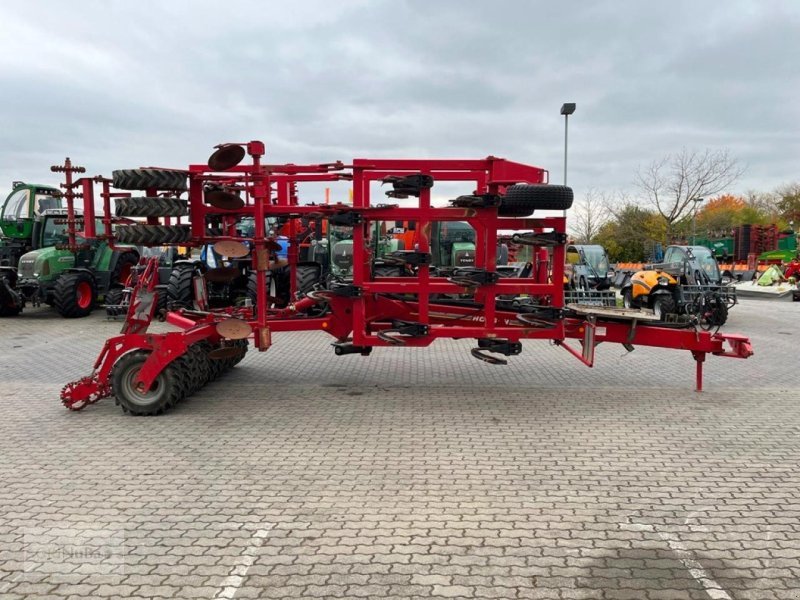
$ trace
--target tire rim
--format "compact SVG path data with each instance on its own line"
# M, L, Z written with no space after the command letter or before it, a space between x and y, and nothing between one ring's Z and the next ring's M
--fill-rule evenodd
M158 400L163 391L161 383L162 376L161 374L154 380L150 390L143 392L138 389L135 383L136 378L141 369L141 365L137 364L132 366L127 369L122 378L122 392L128 402L134 405L142 407L148 407Z
M81 282L77 285L76 292L76 298L77 304L81 309L85 309L91 306L93 297L91 284L87 282Z

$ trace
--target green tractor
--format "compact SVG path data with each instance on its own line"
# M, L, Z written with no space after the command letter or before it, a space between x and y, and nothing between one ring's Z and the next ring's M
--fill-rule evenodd
M0 316L14 316L22 310L23 301L15 290L18 273L17 269L20 257L34 248L34 228L37 221L42 219L45 211L63 208L63 199L60 191L53 187L16 181L11 192L0 209Z
M0 302L3 307L0 316L12 316L18 314L28 301L36 307L43 302L54 307L61 316L68 318L85 317L91 313L100 298L104 298L112 289L124 286L133 267L139 262L140 250L134 246L118 246L113 250L104 240L87 240L76 232L75 239L78 249L73 252L65 247L68 243L67 210L62 208L45 209L33 223L31 243L32 250L21 256L13 276L6 276L6 286L0 286ZM104 225L101 219L96 219L96 230L101 236L104 232ZM82 226L81 216L76 214L77 226Z

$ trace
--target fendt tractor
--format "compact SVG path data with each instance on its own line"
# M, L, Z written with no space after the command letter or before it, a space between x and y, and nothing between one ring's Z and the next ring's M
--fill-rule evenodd
M66 385L60 396L65 407L76 411L112 394L124 411L134 415L159 415L242 361L251 342L260 353L271 348L273 332L317 330L331 335L336 356L368 356L375 348L426 347L440 338L475 339L470 356L497 366L531 348L523 340L547 340L592 367L598 343L617 343L630 350L639 345L680 349L691 353L696 363L697 390L702 389L703 365L707 355L745 358L753 354L749 340L741 335L697 330L696 323L654 324L651 311L565 303L563 280L567 240L565 217L536 214L542 210L565 210L572 202L572 189L547 183L548 173L544 169L494 157L482 159L367 159L308 165L263 163L263 142L221 144L205 164L193 164L186 170L140 169L114 172L113 180L136 177L148 190L148 223L118 224L106 241L113 247L119 242L153 245L211 246L224 259L248 258L255 283L255 302L215 308L208 305L206 281L225 279L222 272L191 276L195 297L192 307L174 308L165 317L175 330L155 334L148 330L155 310L158 259L148 259L133 288L121 334L106 341L89 375ZM335 227L348 227L347 275L303 292L297 281L302 249L291 229L305 220L321 220L329 232ZM433 230L458 231L456 223L467 223L474 234L469 261L461 261L456 246L446 251L457 260L445 269L434 264ZM296 192L297 183L352 181L353 203L319 204L302 200ZM531 269L504 278L498 272L498 232L514 231L513 244L530 248ZM381 251L375 223L414 223L415 243ZM172 203L163 201L158 193L188 186L189 223L172 223ZM287 267L289 302L280 307L269 297L270 272ZM431 191L437 182L460 183L464 192L444 208L431 205ZM114 221L107 188L103 190L106 232ZM374 265L384 263L388 255L395 269L391 274L376 272ZM236 225L245 217L253 218L253 232L244 232ZM283 233L267 226L270 218L289 224ZM84 187L84 205L93 204L90 186ZM403 208L391 202L396 198L408 199ZM390 186L383 198L380 183Z
M53 221L63 217L61 192L57 188L36 184L28 184L18 181L13 183L13 188L0 210L0 316L15 316L23 309L24 299L16 288L19 260L23 254L47 244L46 231L53 228Z
M22 234L29 236L23 254L14 244L8 266L0 267L0 316L14 316L19 314L27 302L37 307L42 302L54 307L62 317L84 317L91 313L97 302L113 289L123 287L133 267L139 262L140 249L132 245L117 244L112 248L106 241L105 229L107 224L94 217L94 206L89 207L88 215L73 207L74 199L81 195L72 185L72 174L86 172L82 167L74 167L68 158L64 164L51 167L53 172L65 172L68 177L64 193L44 186L25 186L12 192L2 213L3 229L22 240ZM30 222L14 228L8 224L12 216L27 213ZM130 219L118 221L132 223ZM18 264L11 264L15 258Z
M711 250L704 246L675 246L666 249L662 263L650 265L635 273L621 287L625 308L636 308L645 307L651 309L659 320L667 321L674 317L695 319L704 329L719 328L727 321L728 310L737 303L735 287L725 285L717 262Z

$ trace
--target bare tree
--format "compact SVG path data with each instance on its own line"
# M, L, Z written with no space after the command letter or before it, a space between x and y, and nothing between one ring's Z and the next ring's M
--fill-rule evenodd
M708 197L723 191L740 177L744 170L735 158L731 157L727 150L713 150L707 149L701 153L684 148L680 153L669 155L652 163L644 169L638 169L635 183L666 221L669 235L672 226L684 216L692 211L693 199Z
M607 223L609 216L609 202L607 196L593 188L586 193L585 197L574 206L570 212L571 217L570 232L578 243L589 243L595 238L603 224Z

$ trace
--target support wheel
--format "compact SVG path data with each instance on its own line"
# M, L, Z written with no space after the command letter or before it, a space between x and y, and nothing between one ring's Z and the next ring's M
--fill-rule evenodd
M75 272L62 274L55 283L53 294L54 300L54 306L61 316L67 318L79 318L89 316L97 299L97 290L94 280L90 274L85 272Z
M182 395L181 383L176 375L172 364L168 365L157 377L148 391L142 391L137 388L134 382L142 366L149 356L149 352L143 351L135 351L122 356L114 366L112 377L112 388L117 402L125 412L135 416L150 416L162 414L172 408Z

